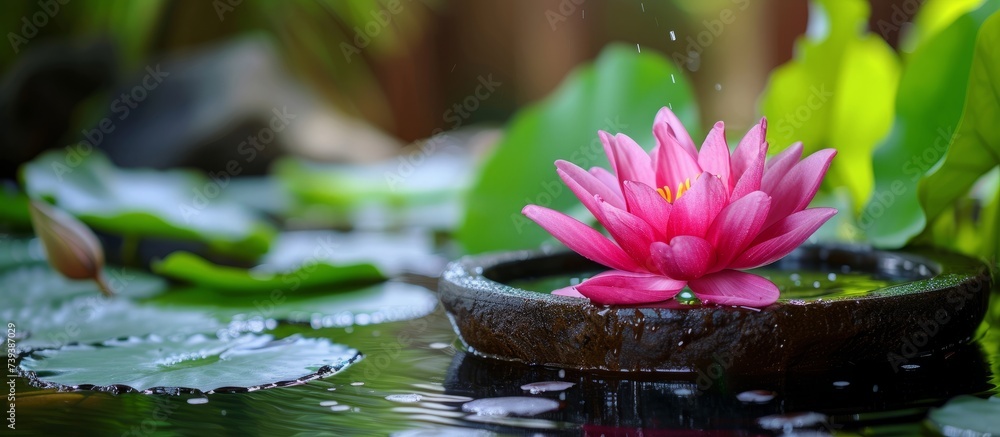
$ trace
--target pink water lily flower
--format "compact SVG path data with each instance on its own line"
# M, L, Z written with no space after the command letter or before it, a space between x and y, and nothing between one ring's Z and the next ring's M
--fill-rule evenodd
M687 285L703 303L760 307L775 303L780 293L775 284L762 277L742 271L774 262L794 250L837 211L831 208L806 208L815 195L836 151L832 149L820 150L800 160L803 150L800 142L767 160L766 119L753 127L730 155L722 122L717 122L698 151L683 125L669 109L663 107L655 117L653 132L657 143L649 155L627 135L599 133L614 174L597 166L588 171L562 160L555 162L559 176L608 232L612 238L562 213L536 205L528 205L521 211L572 250L611 269L576 285L553 293L588 298L597 304L646 304L669 300Z

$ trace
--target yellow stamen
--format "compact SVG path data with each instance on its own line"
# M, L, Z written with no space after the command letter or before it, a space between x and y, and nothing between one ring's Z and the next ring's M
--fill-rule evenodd
M690 179L686 179L683 183L680 183L676 189L672 193L670 187L665 186L661 188L656 189L659 194L669 203L672 203L678 199L691 188L691 184ZM676 193L676 197L673 196L673 193Z

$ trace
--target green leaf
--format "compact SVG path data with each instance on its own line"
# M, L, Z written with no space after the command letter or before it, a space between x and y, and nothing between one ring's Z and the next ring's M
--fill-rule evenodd
M872 184L871 151L891 127L893 102L899 77L899 62L893 50L877 35L860 31L866 27L869 12L867 2L860 0L818 0L811 3L810 35L798 42L796 57L773 72L762 100L762 111L769 121L768 138L772 152L780 151L796 141L802 141L807 154L825 148L835 148L839 152L826 177L827 186L846 186L850 190L856 208L860 208L870 192Z
M83 389L87 386L101 386L124 385L139 391L149 391L187 389L207 392L218 389L272 388L275 384L327 376L348 366L359 358L358 351L325 339L305 338L295 335L278 340L269 335L247 335L225 340L198 335L185 338L151 336L143 339L133 338L106 341L98 345L73 345L54 350L37 351L24 358L20 365L22 369L34 373L39 380L71 389Z
M165 171L118 169L104 156L95 151L86 156L71 156L59 151L51 151L22 166L22 177L28 194L34 198L51 198L57 206L69 212L94 229L131 238L151 237L197 241L205 243L212 249L238 258L254 259L266 251L275 230L248 209L217 197L225 188L197 173L176 170Z
M321 287L343 288L380 281L386 279L373 264L365 263L334 265L319 261L290 270L277 271L257 271L218 265L188 252L179 251L170 254L165 259L153 263L152 268L154 272L164 276L220 291L240 293L260 293L278 289L293 291Z
M929 222L934 220L949 206L965 195L977 180L1000 164L1000 111L1000 41L1000 13L993 13L982 25L977 38L971 68L962 119L941 166L919 183L920 202Z
M951 399L943 407L931 409L927 417L935 426L937 431L944 435L966 435L970 436L983 435L995 435L1000 433L1000 423L997 419L1000 415L1000 397L994 396L985 400L973 396L963 395Z
M284 289L276 289L262 295L236 299L232 294L221 294L209 289L194 287L179 289L155 297L147 301L162 309L182 311L198 311L231 322L230 327L241 327L270 326L273 321L307 324L314 328L342 327L383 323L420 318L429 315L437 306L437 296L425 288L415 285L391 281L362 288L332 293L286 293Z
M979 9L955 20L951 25L920 45L908 59L901 78L896 103L896 115L891 133L874 153L875 190L859 219L860 226L867 231L870 239L876 246L894 248L901 247L923 230L927 222L918 199L917 184L928 170L934 167L944 154L957 131L969 80L976 37L987 18L1000 7L1000 1L991 0Z
M521 215L520 211L527 204L535 204L566 211L578 202L558 177L553 164L558 159L568 160L585 168L607 164L597 131L624 132L649 149L654 144L651 129L654 116L660 108L669 105L687 126L697 127L697 108L686 79L677 68L661 56L647 51L640 53L632 46L613 45L605 49L593 65L584 67L571 74L551 96L519 112L511 122L492 156L484 162L466 200L464 220L458 232L458 239L466 251L474 253L495 250L534 248L547 239L549 234Z

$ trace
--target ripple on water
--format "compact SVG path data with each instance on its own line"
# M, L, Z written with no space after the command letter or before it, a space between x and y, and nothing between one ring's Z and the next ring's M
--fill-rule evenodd
M522 385L520 388L523 390L528 391L532 394L536 394L544 392L559 391L565 390L575 385L575 383L560 381L545 381L541 382L536 382Z
M782 430L789 431L796 428L802 428L811 427L826 423L827 419L826 415L815 412L803 412L799 413L779 414L762 417L758 419L758 425L765 429L772 430Z
M749 391L742 392L737 395L737 399L742 402L751 403L768 403L776 397L776 392L765 390L751 390Z
M462 410L469 413L474 413L481 416L506 416L510 415L531 416L558 409L559 407L559 402L551 399L531 397L525 397L515 396L513 397L503 397L479 399L463 404Z
M390 401L404 403L412 403L419 402L422 398L421 394L417 394L394 394L386 396L385 399Z

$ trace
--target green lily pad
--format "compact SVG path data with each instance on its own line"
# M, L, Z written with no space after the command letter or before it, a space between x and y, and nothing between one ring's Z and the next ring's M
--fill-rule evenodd
M73 390L137 391L142 393L215 392L238 392L300 384L309 380L332 375L360 358L358 351L325 339L306 338L296 335L276 340L272 336L250 334L226 340L200 335L164 338L157 336L106 341L97 345L70 345L59 349L35 351L23 358L20 364L21 371L37 385Z
M321 261L333 264L371 263L387 276L395 276L405 273L413 273L435 277L441 273L447 262L445 258L435 253L434 243L432 235L424 230L415 229L410 231L402 231L393 233L357 231L347 233L330 231L294 231L281 233L273 243L271 249L260 261L261 265L273 271L291 271L305 263Z
M932 409L928 416L929 420L934 424L942 435L949 436L963 436L968 437L996 435L1000 434L1000 398L995 396L986 400L970 396L964 395L953 398L940 408Z
M300 324L308 324L314 328L342 327L383 323L413 319L425 316L433 312L438 303L436 295L425 288L405 283L391 281L359 289L325 294L312 293L308 294L286 293L279 288L258 297L235 298L230 295L220 295L210 290L195 287L175 290L148 300L159 308L184 311L198 311L223 320L231 320L230 327L247 326L251 328L273 328L278 320Z
M38 238L19 238L7 235L0 235L0 270L14 266L37 263L45 263L46 261L44 250Z
M554 160L565 159L585 168L608 165L597 131L624 132L646 147L653 147L652 122L660 107L670 106L697 139L697 108L687 81L681 71L660 55L644 50L639 54L634 46L613 45L603 51L593 65L584 67L571 74L554 93L542 101L518 112L510 123L492 156L487 159L477 173L478 177L466 198L465 215L457 236L466 251L474 253L496 250L536 248L550 237L545 231L522 215L521 210L527 204L538 204L565 212L579 203L555 173Z
M51 151L22 166L22 175L28 194L33 197L51 198L57 206L71 213L96 230L128 237L153 237L204 242L213 250L240 258L253 259L267 251L274 229L249 209L218 197L225 187L197 173L178 170L165 171L118 169L105 157L97 152L71 160L61 151Z
M32 263L0 271L0 298L5 304L0 310L0 318L16 325L17 347L21 351L39 348L60 346L73 343L89 343L133 335L213 332L224 327L219 321L199 311L166 310L136 303L131 299L148 298L165 290L165 282L159 278L133 270L105 269L105 274L111 287L118 295L113 298L103 297L93 281L65 279L45 263Z
M983 26L987 19L1000 8L1000 1L990 0L974 11L963 15L919 45L907 59L900 81L896 102L896 114L892 131L874 154L875 189L872 198L862 212L859 223L866 230L872 243L879 247L900 248L922 231L928 222L918 197L917 185L939 162L959 132L959 125L967 95L988 92L989 82L978 86L969 84L977 36L996 42L996 32L986 32ZM974 134L967 132L963 137L971 154L962 158L977 161L983 165L995 165L995 159L982 154L987 151L974 144L976 138L964 138ZM958 187L963 194L969 186L957 187L943 185L934 187L950 194ZM932 207L939 209L948 205L943 203ZM971 124L962 129L973 128Z
M368 263L334 265L321 261L312 260L307 264L290 269L275 270L266 265L261 268L248 270L242 268L217 265L198 256L187 252L179 251L168 255L165 259L153 263L152 268L154 272L167 277L180 280L214 290L237 293L262 293L277 289L285 290L290 292L319 287L338 288L348 288L363 284L381 281L386 279L376 267Z

